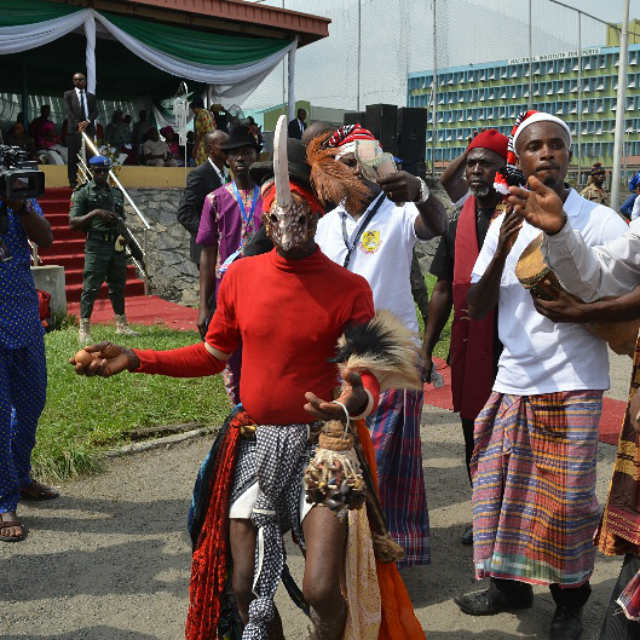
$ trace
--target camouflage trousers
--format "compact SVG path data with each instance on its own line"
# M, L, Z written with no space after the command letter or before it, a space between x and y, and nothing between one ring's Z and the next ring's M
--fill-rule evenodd
M83 285L80 302L80 312L81 318L86 319L90 318L95 300L103 283L108 282L109 296L115 315L123 315L125 311L124 296L127 264L124 252L119 252L115 250L113 242L108 243L97 240L87 239L85 246L85 259L83 275Z

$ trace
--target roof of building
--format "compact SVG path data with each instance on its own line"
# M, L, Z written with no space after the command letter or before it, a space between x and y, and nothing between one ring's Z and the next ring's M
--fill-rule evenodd
M298 37L298 45L303 46L328 36L330 19L315 15L303 13L243 0L52 0L60 3L91 7L99 11L108 11L141 18L149 18L172 24L195 27L201 29L263 37L290 39L294 35Z

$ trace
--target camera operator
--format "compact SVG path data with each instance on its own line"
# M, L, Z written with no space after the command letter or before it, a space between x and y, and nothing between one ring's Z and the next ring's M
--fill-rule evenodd
M28 239L45 248L51 246L53 239L51 229L35 199L0 202L0 541L10 542L23 540L27 531L17 517L16 510L19 499L45 500L57 497L56 491L30 478L30 461L39 417L45 405L46 389L46 367L42 325L39 318L37 293L30 270L30 252Z
M125 290L127 261L125 253L125 238L123 234L124 212L124 202L122 194L119 189L109 186L108 176L111 165L109 158L102 156L94 156L88 161L94 179L78 188L72 195L71 206L69 213L69 224L72 229L87 232L82 292L80 302L80 320L79 341L82 346L91 343L90 330L90 320L95 300L104 281L108 284L110 298L116 320L116 333L131 336L139 335L128 326L125 314Z

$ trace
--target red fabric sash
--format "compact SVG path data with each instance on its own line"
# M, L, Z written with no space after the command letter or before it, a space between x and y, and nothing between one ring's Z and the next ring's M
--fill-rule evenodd
M197 546L192 556L191 577L189 587L190 600L185 629L185 640L212 640L218 637L217 627L221 611L221 600L227 580L229 503L241 426L251 423L246 412L242 412L231 421L229 428L215 462L217 472L212 481L211 497L205 521L201 530Z
M494 380L494 357L495 311L480 320L472 320L469 316L466 297L471 284L470 280L473 267L479 254L476 221L476 196L469 196L466 201L459 216L455 240L454 271L452 288L453 294L454 316L452 326L450 353L452 396L454 410L459 411L462 418L475 419L489 397Z

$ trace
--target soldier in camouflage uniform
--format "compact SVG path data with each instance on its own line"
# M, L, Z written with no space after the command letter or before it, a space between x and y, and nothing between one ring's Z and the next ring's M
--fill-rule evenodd
M126 319L124 295L127 264L124 249L124 239L119 228L123 223L125 217L123 196L119 190L108 185L108 173L111 166L110 160L103 156L94 156L88 161L94 178L76 190L72 195L69 217L70 228L87 232L82 293L80 303L80 319L79 342L84 345L90 343L90 319L94 302L105 279L109 288L109 294L116 320L116 333L127 335L139 335L128 327Z
M606 173L604 167L598 162L593 165L590 171L588 181L586 186L580 193L581 196L591 201L601 204L608 205L609 198L607 193L604 188L604 184L606 179Z

